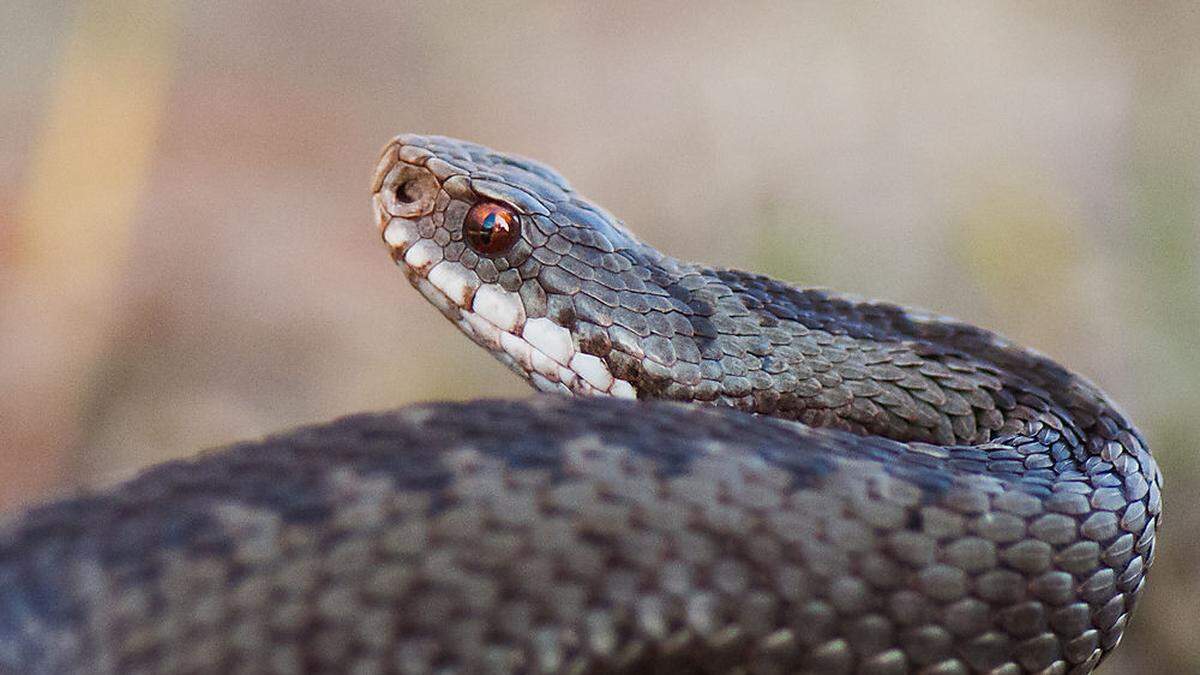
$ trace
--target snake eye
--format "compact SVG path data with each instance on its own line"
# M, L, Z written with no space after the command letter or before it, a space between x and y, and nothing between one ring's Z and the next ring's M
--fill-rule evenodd
M517 215L508 207L492 202L481 202L473 206L466 215L463 227L464 237L468 245L476 252L483 255L492 255L504 252L519 239L520 227Z

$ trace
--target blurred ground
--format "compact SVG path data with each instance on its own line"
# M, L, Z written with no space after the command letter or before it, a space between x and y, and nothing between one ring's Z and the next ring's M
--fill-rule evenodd
M1195 624L1200 598L1199 490L1200 320L1200 11L1194 3L912 4L887 9L860 3L658 4L601 10L591 3L441 3L154 2L9 0L0 11L0 414L0 505L11 507L197 449L358 410L388 408L415 400L525 394L524 386L435 315L391 267L369 217L367 188L377 149L399 130L446 133L543 159L657 245L677 255L937 309L1034 345L1101 383L1140 422L1167 474L1167 519L1148 597L1106 673L1200 672Z

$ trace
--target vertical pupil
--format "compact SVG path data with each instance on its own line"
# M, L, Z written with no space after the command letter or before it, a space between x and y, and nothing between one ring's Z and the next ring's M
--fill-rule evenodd
M482 234L486 240L490 241L495 233L497 215L494 211L485 218L482 224Z

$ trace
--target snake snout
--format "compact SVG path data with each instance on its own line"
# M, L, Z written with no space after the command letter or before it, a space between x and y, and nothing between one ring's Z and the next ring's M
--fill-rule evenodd
M419 222L433 214L437 197L441 188L438 178L426 167L405 161L401 147L394 143L386 147L377 166L373 188L375 192L373 199L376 223L384 240L391 250L393 258L398 262L402 262L408 249L421 239Z

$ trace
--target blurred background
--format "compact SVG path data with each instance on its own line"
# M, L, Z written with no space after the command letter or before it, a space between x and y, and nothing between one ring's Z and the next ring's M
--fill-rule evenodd
M79 486L114 480L150 463L302 423L420 400L526 395L526 387L428 308L390 263L370 217L368 186L378 149L394 133L413 130L458 136L545 160L654 244L679 256L926 307L989 327L1050 354L1098 382L1141 424L1167 475L1167 520L1149 594L1107 673L1200 672L1196 625L1200 596L1200 452L1200 49L1200 10L1195 3L815 3L556 3L232 1L158 2L5 0L0 17L0 506L9 510Z

